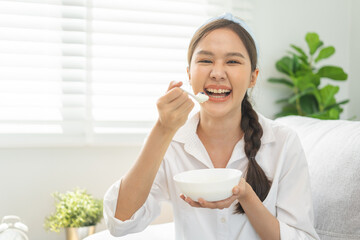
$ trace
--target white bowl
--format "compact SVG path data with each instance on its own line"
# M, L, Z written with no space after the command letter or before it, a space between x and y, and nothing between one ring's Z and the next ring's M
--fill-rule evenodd
M198 201L199 198L203 198L207 201L217 201L225 199L233 195L232 190L239 183L242 173L240 170L233 169L217 168L212 169L207 169L193 170L180 173L174 176L173 178L176 184L180 189L184 195L190 197L193 201Z

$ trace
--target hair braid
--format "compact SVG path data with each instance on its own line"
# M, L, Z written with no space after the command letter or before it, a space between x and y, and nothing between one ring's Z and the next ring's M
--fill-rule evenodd
M247 157L249 161L246 172L246 180L253 189L261 201L264 201L270 189L271 183L266 176L264 172L261 168L256 161L255 157L261 145L261 138L263 134L263 130L258 120L258 115L253 109L251 103L249 102L247 93L246 93L242 102L242 110L241 128L244 132L244 137L245 145L244 150ZM245 213L240 203L237 203L235 213Z

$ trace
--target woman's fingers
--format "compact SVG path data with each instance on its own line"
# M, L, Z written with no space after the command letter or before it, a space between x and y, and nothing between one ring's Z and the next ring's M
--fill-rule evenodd
M233 195L226 199L218 201L210 202L207 201L202 198L199 198L198 201L195 201L190 198L185 196L182 194L179 196L190 205L194 207L198 207L214 209L222 209L230 207L232 205L234 201L238 200L246 194L246 180L243 178L241 178L238 185L234 186L232 190Z
M173 88L182 86L183 83L181 81L177 82L175 81L171 81L168 87L167 92L171 90Z
M189 197L187 197L182 194L181 193L180 197L191 206L194 207L202 207L199 203L194 201Z
M206 208L217 209L222 209L230 207L232 204L237 198L237 196L236 195L232 195L232 196L226 199L218 201L210 202L209 202L201 198L199 199L199 203L202 207Z
M168 108L171 109L175 110L181 107L185 102L191 103L192 101L187 94L180 89L179 89L181 92L181 94L179 95L174 99L170 102L168 104Z
M233 193L238 196L237 197L238 200L245 197L247 193L246 188L246 184L247 186L246 180L242 177L239 182L238 185L233 188Z
M158 99L157 104L159 115L159 122L165 129L176 130L180 127L185 123L187 119L189 114L194 106L193 102L185 92L179 88L182 84L182 82L170 82L167 93Z
M184 91L182 90L178 87L175 87L173 88L168 91L160 98L163 102L168 103L170 103L174 101L183 95Z
M192 101L189 97L187 93L186 93L181 89L178 87L182 85L180 81L181 84L174 84L170 83L169 88L165 95L164 95L158 99L157 104L158 108L162 108L171 110L175 110L177 109L186 102L191 103Z
M202 198L199 198L198 202L193 200L189 197L187 197L182 194L181 193L180 198L181 198L191 206L194 207L206 208L215 209L222 209L230 207L232 204L237 198L237 196L236 195L232 195L232 196L226 199L220 201L210 202L207 201Z

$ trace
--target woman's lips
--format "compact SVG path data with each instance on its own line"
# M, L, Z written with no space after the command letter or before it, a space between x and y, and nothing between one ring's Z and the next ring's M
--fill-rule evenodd
M209 101L216 102L224 102L228 100L229 99L232 92L231 88L227 86L221 85L209 85L204 88L204 92L209 96Z
M227 101L230 97L231 93L230 91L230 94L225 96L212 96L207 94L209 97L209 101L216 102L223 102Z
M217 85L211 84L213 85L208 85L204 88L207 89L218 89L216 90L221 89L228 90L232 90L231 87L230 87L223 85Z

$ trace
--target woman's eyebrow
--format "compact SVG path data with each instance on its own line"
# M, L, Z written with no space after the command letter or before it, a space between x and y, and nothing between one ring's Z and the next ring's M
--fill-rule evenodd
M238 52L231 52L229 53L228 53L225 55L226 57L231 56L237 56L245 59L244 55Z
M233 56L237 56L245 59L244 55L239 52L230 52L226 54L225 53L225 57ZM199 55L207 55L214 56L214 53L213 53L209 51L203 50L198 51L196 54Z
M213 56L214 54L212 52L204 50L201 50L199 51L195 54L200 55L209 55Z

